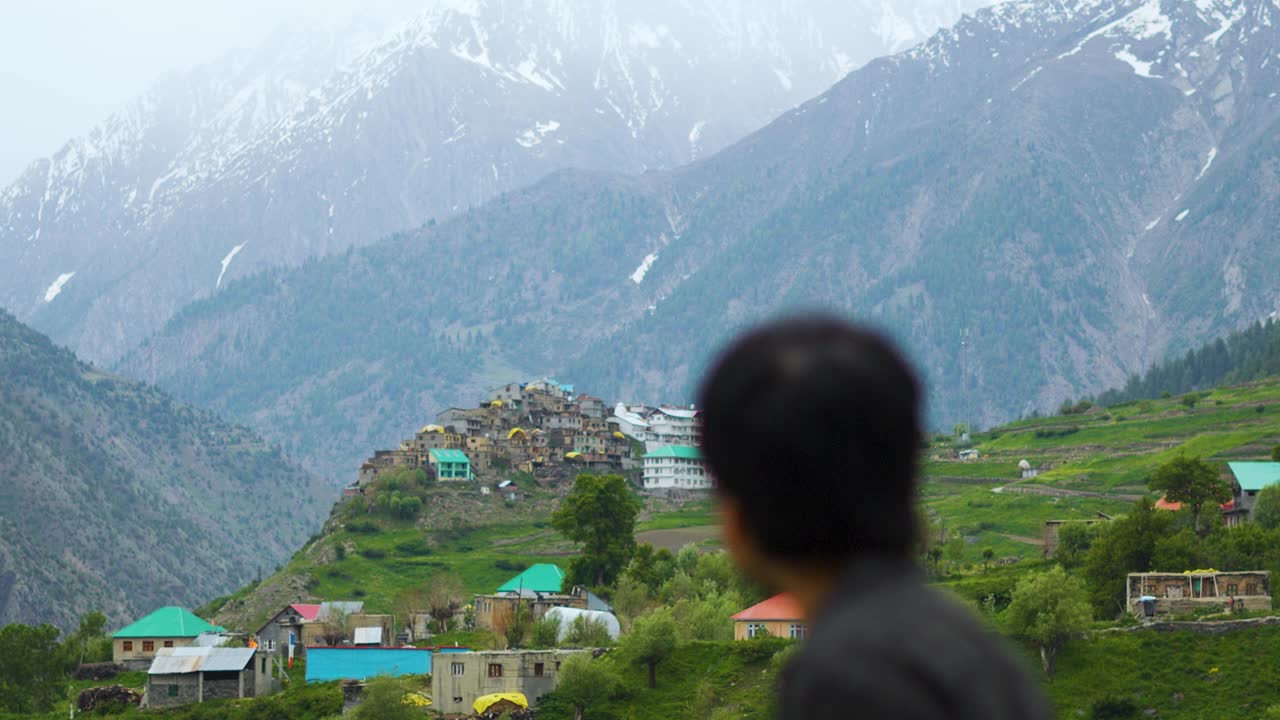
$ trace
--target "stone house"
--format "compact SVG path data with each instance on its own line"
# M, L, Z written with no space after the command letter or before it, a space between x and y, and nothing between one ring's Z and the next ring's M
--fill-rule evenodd
M1185 614L1201 608L1221 610L1240 609L1270 611L1272 607L1269 585L1269 573L1264 571L1221 572L1210 570L1197 570L1180 573L1132 573L1127 576L1127 602L1129 611L1140 616L1173 615Z
M437 652L433 659L432 696L435 710L445 715L472 715L472 704L482 696L495 693L522 693L534 705L557 686L563 661L584 650L555 649L551 650L491 651L456 653Z
M249 698L270 694L276 687L276 665L265 651L245 648L178 647L163 650L153 659L148 670L144 706L150 708L165 708L217 699Z
M161 650L191 646L198 635L209 632L221 632L222 628L211 624L180 607L168 606L156 610L112 634L113 662L132 670L146 669Z
M793 596L788 593L782 593L746 609L730 618L734 621L734 640L747 640L763 635L801 640L805 638L807 633L807 623L804 612Z

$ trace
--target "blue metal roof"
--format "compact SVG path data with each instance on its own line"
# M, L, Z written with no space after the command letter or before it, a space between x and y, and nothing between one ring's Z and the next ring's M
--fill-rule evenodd
M348 679L363 680L377 676L388 676L425 675L431 672L431 650L415 648L370 648L354 647L332 648L313 647L306 650L306 682L319 682Z

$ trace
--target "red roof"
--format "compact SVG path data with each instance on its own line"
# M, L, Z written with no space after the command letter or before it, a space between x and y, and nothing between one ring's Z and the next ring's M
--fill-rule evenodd
M773 621L804 620L805 618L803 610L791 594L784 592L742 611L731 618L736 621Z
M1163 496L1155 502L1154 508L1175 512L1181 509L1182 503L1169 501ZM1235 504L1234 499L1220 505L1221 511L1228 512L1235 510Z
M314 621L319 614L321 608L321 604L295 604L290 605L305 621Z

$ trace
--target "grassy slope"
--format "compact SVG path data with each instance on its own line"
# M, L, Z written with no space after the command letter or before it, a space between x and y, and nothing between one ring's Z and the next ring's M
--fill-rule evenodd
M978 562L982 548L991 547L998 556L1035 557L1040 548L1007 536L1039 539L1044 520L1094 517L1094 512L1121 513L1132 504L1131 496L1146 494L1146 480L1155 466L1181 451L1217 462L1240 459L1267 459L1271 447L1280 443L1280 380L1271 380L1215 390L1189 409L1180 398L1134 402L1081 414L1019 421L973 437L982 458L975 463L950 459L951 446L938 442L927 452L923 501L950 530L958 530L967 538L966 561ZM1095 493L1102 497L1054 497L991 492L995 488L1031 485L1078 493ZM1051 468L1034 479L1021 481L1018 461L1025 459L1035 466ZM1073 428L1075 432L1054 437L1042 436Z

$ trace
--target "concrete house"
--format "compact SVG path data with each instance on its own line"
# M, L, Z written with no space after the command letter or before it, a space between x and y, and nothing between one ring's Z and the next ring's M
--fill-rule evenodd
M782 593L747 609L733 616L735 640L746 640L755 638L763 635L800 640L805 638L807 633L807 624L803 609L790 593Z
M705 467L698 448L689 446L669 445L648 452L643 458L643 486L645 490L667 490L671 489L694 490L711 489L711 478Z
M201 702L212 699L229 699L254 697L269 694L274 690L276 681L273 677L274 664L266 652L247 648L178 647L161 650L151 663L148 672L144 704L147 708L162 708Z
M177 648L192 645L198 635L208 632L221 632L222 628L211 624L180 607L169 606L161 608L117 631L112 636L113 662L129 669L138 670L147 668L160 651L167 648Z
M439 481L451 481L474 480L470 461L465 453L456 449L431 449L429 453L429 461Z
M1132 573L1127 576L1127 599L1129 611L1139 616L1180 615L1205 607L1221 610L1241 609L1270 611L1272 604L1269 588L1269 573L1264 571L1219 572L1212 570L1194 570L1181 573Z
M482 696L497 693L523 693L533 706L543 696L554 690L558 683L562 663L580 650L559 649L540 651L496 651L453 653L437 652L433 659L432 696L435 710L445 715L472 715L472 704Z

